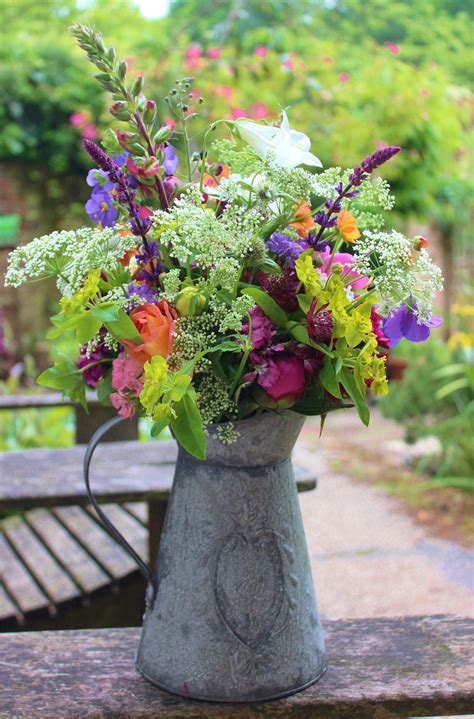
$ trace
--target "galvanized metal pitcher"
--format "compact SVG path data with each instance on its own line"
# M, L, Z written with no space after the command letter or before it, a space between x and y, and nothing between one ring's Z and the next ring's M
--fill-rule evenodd
M270 699L292 694L313 684L325 671L324 641L315 596L290 455L305 419L289 411L271 412L235 423L240 438L233 444L224 446L218 438L214 426L209 429L206 461L196 460L180 447L155 573L151 573L132 549L132 554L148 578L147 604L136 666L144 677L159 687L186 697L212 701L240 702ZM92 438L85 461L85 478L89 486L88 469L95 444ZM111 532L127 549L131 549L114 527ZM99 513L110 531L111 526L99 506Z

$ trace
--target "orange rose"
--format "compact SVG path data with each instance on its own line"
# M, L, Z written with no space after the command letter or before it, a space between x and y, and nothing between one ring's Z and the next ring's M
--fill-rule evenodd
M353 244L361 235L361 234L357 227L356 220L350 211L345 210L341 210L338 215L337 222L337 226L345 242Z
M306 238L315 224L314 218L311 214L311 208L307 202L303 202L296 210L295 215L296 218L302 218L290 223L290 226L294 228L300 237Z
M122 340L129 355L142 364L148 361L152 356L159 355L166 358L171 352L173 336L173 324L177 314L164 299L157 304L146 304L138 307L129 315L143 340L142 344L136 345L129 340Z

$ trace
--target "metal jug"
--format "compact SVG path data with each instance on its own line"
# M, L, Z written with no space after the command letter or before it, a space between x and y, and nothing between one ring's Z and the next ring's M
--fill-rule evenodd
M91 500L108 530L133 555L149 582L137 667L144 677L157 686L185 697L224 702L260 701L289 695L307 687L320 678L326 669L323 636L315 595L290 456L305 418L289 411L272 411L234 423L239 437L234 444L223 444L218 437L215 425L209 428L205 461L197 460L180 448L156 566L153 574L109 521L95 501L89 487L89 466L100 430L91 440L85 457L85 478Z

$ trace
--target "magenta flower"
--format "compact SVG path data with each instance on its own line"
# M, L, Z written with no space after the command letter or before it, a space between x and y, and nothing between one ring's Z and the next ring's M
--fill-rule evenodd
M111 394L109 398L112 404L117 411L120 416L124 419L131 419L135 415L136 411L135 405L126 395L119 391L118 391Z
M268 48L264 45L257 45L254 50L254 54L259 57L264 58L267 56L268 52Z
M306 380L305 367L304 360L298 357L284 354L269 360L265 369L258 376L257 382L265 391L272 401L280 403L284 402L286 406L290 406L296 402L304 392Z
M112 387L121 392L128 390L132 392L135 397L138 397L143 387L143 381L141 378L143 374L143 367L128 355L124 354L114 360L112 364Z
M364 277L360 279L360 273L355 269L353 267L355 260L354 256L349 253L335 253L331 261L331 251L327 246L322 253L321 251L321 259L323 263L320 269L323 274L330 274L332 265L337 264L343 264L343 270L342 274L350 286L354 289L364 289L369 282L369 278Z
M416 305L409 307L403 304L383 321L383 332L390 342L390 348L395 347L403 337L412 342L421 342L426 340L430 335L431 329L440 326L443 322L442 318L433 314L428 321L419 323L416 311Z
M251 318L251 342L254 350L259 350L270 345L273 337L276 333L276 329L271 321L267 317L259 306L256 306L250 309L249 314ZM247 321L242 326L241 332L249 334L249 322Z

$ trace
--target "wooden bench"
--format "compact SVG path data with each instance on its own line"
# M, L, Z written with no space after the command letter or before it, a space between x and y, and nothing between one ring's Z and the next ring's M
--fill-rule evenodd
M320 681L305 691L288 698L260 704L213 704L188 700L164 692L147 683L133 668L139 637L139 629L121 629L9 634L0 637L0 718L66 719L72 717L87 719L111 718L136 719L254 719L265 717L272 719L383 719L468 714L474 710L473 657L474 621L466 619L444 616L429 617L387 618L330 621L324 623L328 653L329 669Z
M144 583L133 560L103 529L88 501L82 476L83 446L66 449L38 449L0 454L0 512L19 511L23 513L3 520L0 535L0 629L9 632L23 626L33 629L139 624L143 611ZM91 474L94 493L113 522L144 559L154 565L173 477L177 450L175 441L149 442L116 442L113 447L101 445L96 449ZM298 491L312 490L317 484L311 471L296 466L295 471ZM121 590L122 598L111 602L110 593Z

